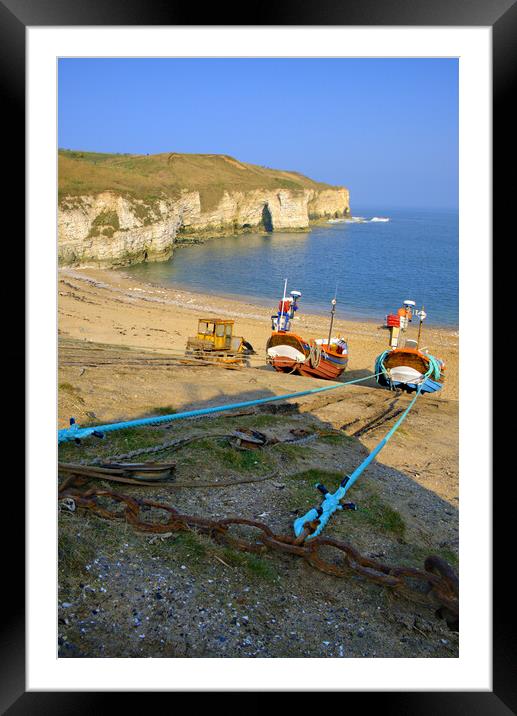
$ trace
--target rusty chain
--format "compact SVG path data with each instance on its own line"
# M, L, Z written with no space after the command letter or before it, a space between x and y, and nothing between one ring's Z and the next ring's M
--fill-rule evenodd
M308 524L303 534L297 538L276 534L264 523L244 518L232 517L217 520L181 513L170 505L143 498L138 498L100 488L92 488L81 492L68 481L59 489L59 500L63 502L73 500L73 510L78 508L90 510L99 517L112 520L124 519L139 532L156 534L185 531L195 531L208 536L215 541L245 552L261 553L269 549L301 557L314 568L336 577L346 577L350 571L413 601L434 608L437 616L444 619L452 630L457 630L459 617L459 594L458 579L452 568L439 556L430 556L425 561L423 570L409 567L393 567L361 554L349 543L337 539L317 537L306 542L306 537L316 529L317 522ZM166 514L166 519L161 521L147 521L141 512L149 513L152 509L159 510ZM242 535L232 534L240 527L256 530L255 539L246 539ZM332 548L337 551L339 559L333 561L322 556L323 548ZM116 505L105 506L100 502L108 500ZM117 505L123 505L123 510L117 509Z

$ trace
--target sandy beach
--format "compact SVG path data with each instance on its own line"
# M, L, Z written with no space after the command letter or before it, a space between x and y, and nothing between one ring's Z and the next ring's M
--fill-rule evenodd
M458 57L298 57L163 57L125 58L101 54L58 58L57 242L57 314L56 487L38 473L43 490L55 490L57 521L57 592L49 593L40 578L55 556L44 557L46 531L30 575L46 606L56 595L57 608L42 633L55 621L57 658L92 659L92 686L136 689L148 682L158 689L326 689L332 664L324 659L345 659L338 689L453 689L487 671L483 649L469 655L470 677L458 661L460 632L471 628L462 608L465 594L464 485L478 477L462 465L462 554L460 571L459 346L467 327L459 322ZM440 361L438 392L405 392L419 358L406 359L396 384L379 385L376 359L391 347L386 315L398 312L405 301L417 311L399 346L416 345ZM301 293L288 330L303 342L305 364L291 336L277 356L266 353L287 276L286 293ZM214 354L198 337L199 322L233 321L231 350L246 344L241 356ZM55 186L51 197L40 187L32 213L42 220L37 244L46 249L46 204L55 204ZM98 659L155 659L146 666L109 673ZM29 660L36 684L48 677L42 641ZM411 681L395 659L431 659ZM45 385L45 365L37 353L29 368L31 385ZM390 659L365 682L357 659ZM469 266L473 285L483 288L482 247ZM30 335L32 351L41 348L46 321L37 318ZM318 348L330 339L347 342L347 359ZM265 659L312 659L290 671ZM171 662L171 669L156 669L156 659L202 659L202 663ZM30 465L45 455L41 442L31 440ZM45 276L45 261L29 261L29 276ZM37 490L30 493L30 515L44 507ZM29 434L40 438L42 420L35 410ZM31 312L40 298L36 278L29 300ZM233 659L226 670L206 659Z
M60 337L148 351L176 354L183 353L188 336L195 335L198 318L205 316L229 317L235 319L234 333L245 337L254 347L257 353L252 362L253 367L260 368L261 384L272 388L287 378L277 374L270 368L265 369L265 345L271 331L270 317L275 309L224 297L212 296L140 283L118 271L87 269L76 270L61 269L59 273L59 325ZM344 320L339 316L347 310L339 306L333 332L344 337L349 341L350 361L342 380L351 374L372 371L375 357L388 346L388 332L382 329L382 316L378 322ZM423 343L431 352L446 362L446 381L443 389L437 395L437 400L458 400L458 332L450 329L424 326ZM302 298L299 314L293 323L294 330L305 337L314 338L326 335L328 328L328 318L304 313ZM288 383L295 385L314 381L296 376ZM410 328L410 335L416 332L416 328Z
M60 599L75 606L61 611L69 626L61 630L61 656L315 656L456 657L459 637L425 607L394 598L371 583L355 579L339 580L289 560L265 555L260 563L239 561L229 550L216 552L210 543L194 537L156 547L126 525L120 530L97 519L63 514L60 518ZM58 280L59 338L59 427L65 427L72 415L82 426L295 392L325 385L326 381L276 373L264 360L273 309L226 298L139 283L122 272L92 269L60 269ZM176 421L169 426L113 433L107 440L89 439L79 446L69 443L60 447L60 460L86 462L94 458L113 459L133 447L146 448L178 436L202 440L177 452L160 451L157 459L174 459L179 483L260 476L261 483L223 489L126 488L138 498L144 492L187 513L215 516L237 515L264 520L281 533L290 534L293 518L318 502L314 477L334 486L338 475L351 472L377 443L409 402L409 397L383 390L371 379L359 385L290 401L290 411L271 410L198 421ZM337 517L327 529L328 536L349 540L364 554L409 566L421 566L426 555L437 553L456 566L458 551L458 333L447 329L424 327L424 345L447 363L447 377L442 392L420 398L402 427L352 490L360 509L357 517ZM238 370L181 364L187 337L195 334L199 316L227 316L235 319L235 334L244 336L257 350L250 367ZM349 341L350 363L341 380L371 375L376 356L388 345L388 335L379 322L351 322L338 317L334 330ZM261 430L270 438L283 438L292 430L308 430L317 438L307 446L266 449L252 459L235 451L219 434L243 427ZM304 313L303 303L294 329L305 337L321 337L328 329L328 318ZM143 640L134 626L135 616L150 620ZM99 607L95 589L102 587L112 596ZM169 617L153 595L165 595ZM94 592L83 595L85 579ZM318 620L318 613L331 614L328 620ZM339 626L339 640L330 631Z

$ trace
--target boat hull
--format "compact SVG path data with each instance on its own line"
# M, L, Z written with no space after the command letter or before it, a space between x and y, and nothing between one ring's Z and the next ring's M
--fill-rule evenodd
M377 357L375 364L375 373L379 374L376 379L379 385L392 389L400 389L413 392L419 389L423 393L433 393L438 391L443 387L444 373L444 364L433 356L412 348L390 349Z
M267 344L266 349L268 363L279 372L290 373L310 377L329 380L337 380L347 367L348 361L348 353L340 352L324 344L318 347L305 341L295 334L287 333L273 333Z

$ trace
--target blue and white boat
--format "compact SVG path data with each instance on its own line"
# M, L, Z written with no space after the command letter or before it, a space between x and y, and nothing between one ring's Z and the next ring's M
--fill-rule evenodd
M445 365L443 361L428 353L420 350L415 347L408 347L388 349L376 358L375 365L376 380L381 385L390 389L401 389L410 393L420 388L422 393L433 393L438 391L443 387Z
M427 315L423 308L419 312L415 308L415 302L411 300L406 300L396 314L387 314L385 327L390 330L390 348L386 350L376 358L375 367L376 380L379 384L392 390L399 389L411 392L418 390L423 393L433 393L439 391L442 387L444 379L445 363L431 354L425 349L419 350L422 324ZM404 335L415 314L419 320L419 327L417 340L404 339Z

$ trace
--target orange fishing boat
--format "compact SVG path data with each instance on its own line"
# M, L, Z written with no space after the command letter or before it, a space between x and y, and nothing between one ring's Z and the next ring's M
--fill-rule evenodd
M445 370L445 363L428 352L427 348L419 349L423 322L427 315L423 307L420 311L416 310L414 301L406 300L396 314L388 314L386 318L385 327L389 329L390 335L390 348L386 350L376 358L374 369L377 383L392 390L398 389L413 392L418 390L422 393L431 393L439 391L443 386ZM416 340L405 338L405 333L414 315L419 319L418 335Z
M306 340L290 330L290 324L295 312L298 308L297 301L301 296L300 291L291 291L290 298L286 298L287 279L286 279L283 299L279 302L278 313L272 316L272 333L266 345L266 361L278 371L329 380L337 380L347 367L348 361L348 346L346 341L340 337L332 337L332 330L336 303L336 298L332 299L331 320L328 337L324 339Z

